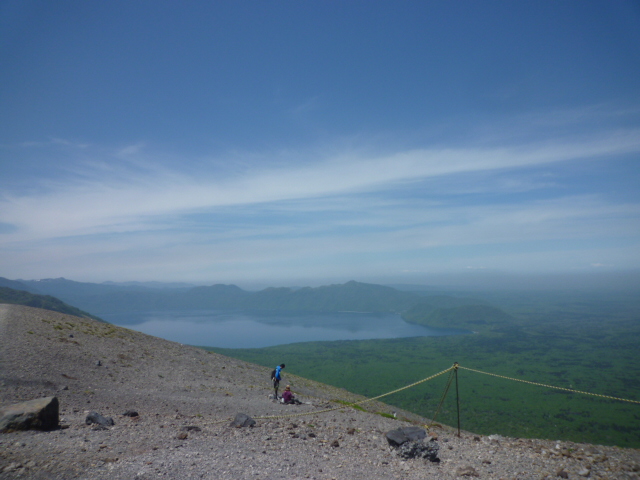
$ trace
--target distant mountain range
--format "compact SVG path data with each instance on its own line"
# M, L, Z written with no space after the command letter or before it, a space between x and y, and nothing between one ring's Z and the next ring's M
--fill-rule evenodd
M186 284L144 284L139 282L98 284L72 281L64 278L37 280L10 280L0 277L0 286L26 291L32 294L53 296L69 304L98 315L116 314L151 311L226 310L261 311L336 312L352 311L356 312L388 312L405 313L405 319L415 323L453 326L452 324L463 322L467 328L476 313L484 318L494 316L503 322L508 315L497 308L488 306L487 302L478 299L435 294L431 291L403 290L387 286L350 281L344 284L317 287L275 288L271 287L255 292L246 291L234 285L190 286Z

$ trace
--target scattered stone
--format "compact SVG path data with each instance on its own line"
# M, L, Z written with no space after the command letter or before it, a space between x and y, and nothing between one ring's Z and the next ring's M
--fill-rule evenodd
M181 432L177 435L177 439L184 440L188 438L188 434L185 432Z
M582 468L579 472L578 470L578 475L584 477L588 477L590 474L590 469L586 468Z
M95 363L96 366L102 366L102 364L100 360L97 360Z
M438 443L434 440L430 440L426 443L420 440L421 441L407 441L398 447L397 454L403 458L407 459L420 458L424 458L436 463L440 461L438 457L439 447Z
M46 397L8 406L0 411L0 433L7 433L12 431L33 429L46 430L51 430L57 428L59 423L59 403L57 397Z
M123 416L134 417L138 417L139 415L137 411L131 410L127 410L122 414Z
M563 469L561 469L557 471L556 475L561 478L567 479L569 478L569 474Z
M98 413L93 411L86 416L85 422L87 425L96 424L103 427L111 426L115 425L114 420L110 417L105 417Z
M458 467L455 472L456 476L468 476L479 477L479 473L471 466L465 466L461 467Z
M183 426L182 428L181 426L181 431L187 432L192 431L200 432L201 430L201 428L197 426Z
M22 466L20 463L19 463L13 462L11 463L5 467L4 467L3 471L4 473L8 473L13 472L23 467Z
M337 439L333 441L330 445L332 447L336 448L340 446L340 445Z
M247 415L243 413L238 413L233 421L231 422L230 426L238 428L247 427L253 427L256 423L254 419Z

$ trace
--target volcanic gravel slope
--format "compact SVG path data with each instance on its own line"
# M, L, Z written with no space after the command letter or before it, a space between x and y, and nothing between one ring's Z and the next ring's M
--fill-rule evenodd
M540 440L525 440L493 436L485 437L463 432L459 439L450 427L438 427L432 430L440 447L439 464L422 459L403 460L388 446L384 433L395 428L424 424L428 421L404 412L398 412L399 421L379 414L392 411L387 405L366 403L367 412L348 407L323 413L325 409L344 406L334 400L356 401L362 398L351 393L285 373L285 381L305 404L290 407L270 400L269 369L96 321L23 306L0 305L0 406L45 396L57 396L60 402L62 429L47 432L29 431L0 434L0 478L61 479L153 479L157 478L252 479L460 479L464 478L505 479L581 478L640 479L640 450ZM84 421L91 410L114 418L115 426L101 429ZM240 412L248 414L258 422L251 428L230 428L230 421ZM137 418L122 415L127 409L139 412Z

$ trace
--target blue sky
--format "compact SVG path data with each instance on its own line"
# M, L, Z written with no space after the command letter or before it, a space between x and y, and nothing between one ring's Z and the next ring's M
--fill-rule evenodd
M519 275L580 274L640 269L640 3L629 1L446 2L312 1L169 2L157 1L8 1L0 3L0 276L25 279L61 277L84 281L152 280L250 284L318 284L351 280L414 283L499 273Z

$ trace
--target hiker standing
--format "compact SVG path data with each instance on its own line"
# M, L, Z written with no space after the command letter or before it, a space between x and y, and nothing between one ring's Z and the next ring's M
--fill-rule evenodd
M275 392L275 398L277 401L278 397L278 389L281 378L282 379L281 375L281 371L285 368L285 363L278 365L273 372L272 375L273 384Z

